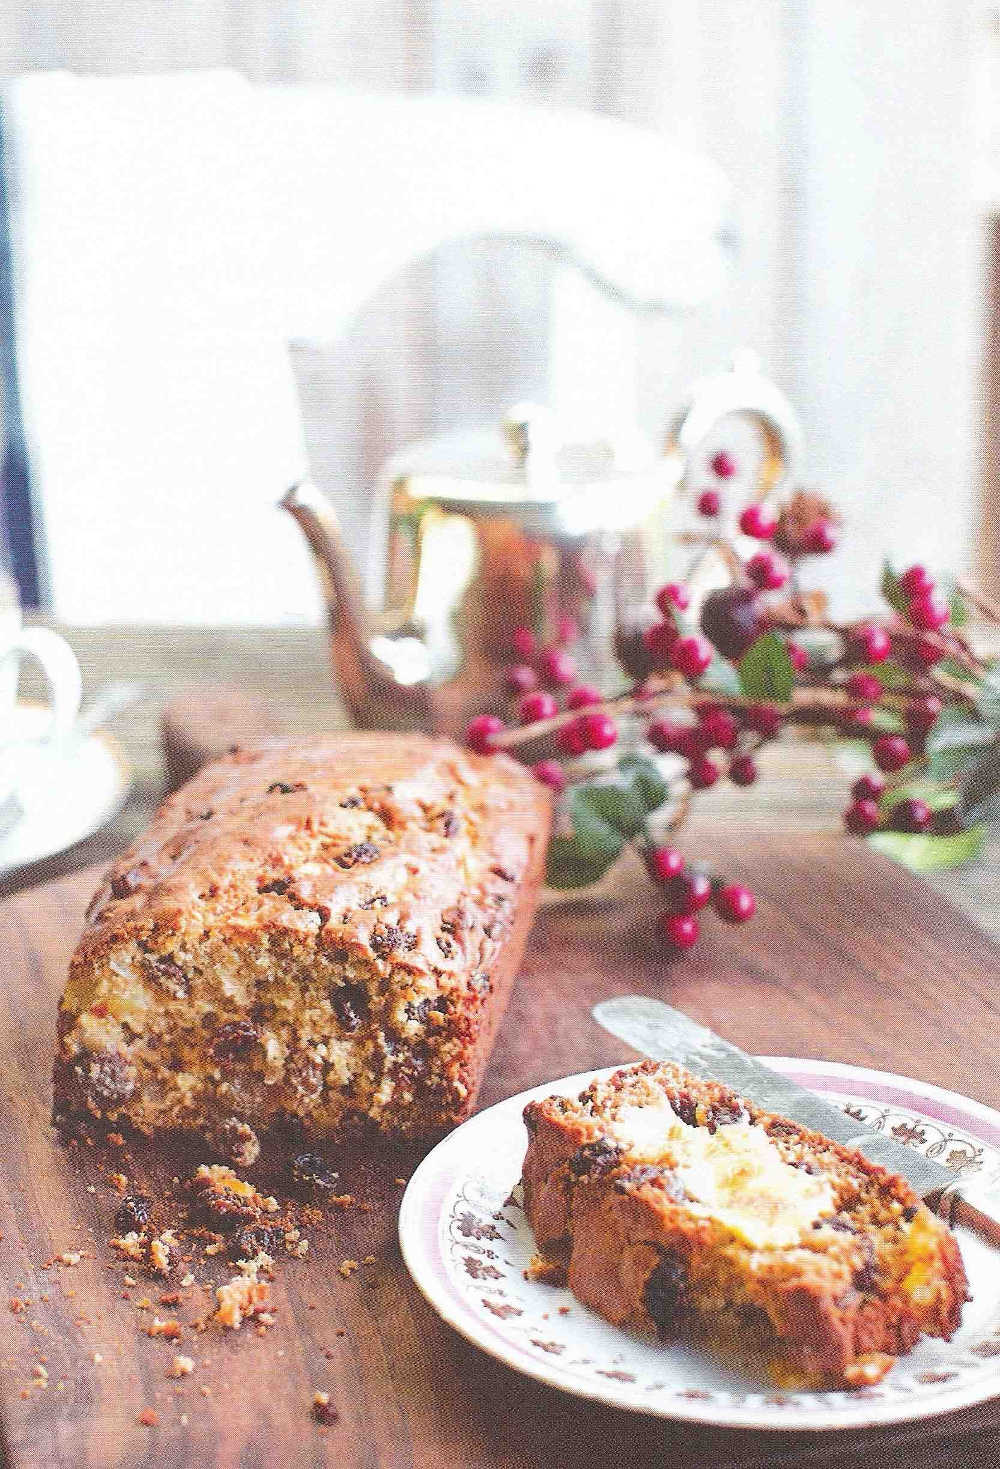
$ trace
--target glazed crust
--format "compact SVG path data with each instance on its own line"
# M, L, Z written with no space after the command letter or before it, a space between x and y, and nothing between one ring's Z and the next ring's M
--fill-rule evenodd
M146 1130L193 1129L240 1163L252 1160L263 1133L278 1125L335 1139L374 1129L389 1136L430 1139L469 1115L517 969L541 882L550 816L550 796L523 768L505 757L480 757L428 736L365 733L266 743L211 764L165 802L146 833L110 869L89 908L59 1013L53 1109L59 1119L88 1114Z
M525 1210L542 1254L563 1263L572 1292L619 1327L665 1336L699 1334L726 1351L763 1356L773 1377L786 1384L857 1386L879 1380L897 1355L910 1351L923 1333L948 1338L960 1324L967 1282L956 1239L901 1179L820 1135L762 1110L718 1083L700 1081L679 1068L646 1062L595 1085L577 1099L550 1097L525 1109L529 1140L523 1170ZM789 1165L830 1181L835 1211L813 1222L794 1247L755 1249L704 1211L693 1208L671 1167L636 1161L608 1129L620 1103L648 1099L652 1087L666 1095L673 1112L691 1125L715 1130L737 1121L763 1130Z

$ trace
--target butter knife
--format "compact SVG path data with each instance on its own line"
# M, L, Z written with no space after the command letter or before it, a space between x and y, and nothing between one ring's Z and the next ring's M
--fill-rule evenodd
M607 1031L650 1059L678 1063L698 1077L720 1081L768 1110L788 1118L862 1154L871 1161L903 1176L927 1204L948 1223L968 1227L993 1246L1000 1249L1000 1220L968 1199L966 1184L952 1171L912 1148L870 1128L826 1100L766 1066L679 1011L654 998L639 996L624 996L598 1003L592 1010L593 1018Z

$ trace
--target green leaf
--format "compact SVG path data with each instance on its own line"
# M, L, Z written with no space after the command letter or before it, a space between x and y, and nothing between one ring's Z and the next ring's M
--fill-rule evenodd
M984 819L995 810L1000 789L1000 746L995 742L964 772L959 791L958 805L963 821L967 824Z
M912 677L899 663L891 658L879 664L860 665L856 668L852 665L850 672L862 672L877 677L885 690L894 691L904 690L912 686Z
M553 836L548 847L546 879L551 888L566 888L586 885L597 881L619 856L624 845L624 837L620 831L595 810L589 798L590 787L582 784L569 789L562 814L571 834Z
M982 717L996 727L1000 727L1000 666L992 665L984 674L978 684L978 688L972 691L977 701ZM964 677L968 679L969 675L966 670Z
M698 682L699 691L726 696L738 696L742 691L741 679L731 663L721 657L718 653L714 651L712 661Z
M872 709L871 728L880 732L893 733L902 733L905 729L905 722L896 712L876 704Z
M927 738L926 751L928 762L928 774L934 780L949 780L971 768L995 739L996 732L993 726L971 718L965 709L957 705L946 705Z
M567 791L557 821L557 834L551 839L548 850L546 881L553 888L569 888L587 885L598 880L620 855L626 841L644 830L647 815L665 803L670 791L653 760L643 756L630 754L622 757L615 774L576 784Z
M903 589L899 578L887 559L883 564L880 586L882 596L895 611L905 613L908 607L908 599Z
M739 682L743 693L747 697L781 703L787 702L793 689L795 680L793 667L785 642L774 632L769 632L755 640L743 656L738 665Z
M870 845L887 856L916 872L924 873L953 867L981 856L986 840L986 826L980 823L954 835L942 836L893 832L878 832L867 838Z
M931 780L913 780L891 788L884 793L879 802L880 809L884 812L890 811L903 800L916 799L923 800L932 811L946 810L955 806L959 799L957 789L952 785L944 784Z
M950 617L952 625L959 628L965 626L968 621L968 615L967 606L964 600L958 592L952 591L949 597Z
M661 774L655 762L648 757L636 754L627 754L619 759L619 771L631 780L642 801L647 814L656 810L665 803L669 795L669 786Z

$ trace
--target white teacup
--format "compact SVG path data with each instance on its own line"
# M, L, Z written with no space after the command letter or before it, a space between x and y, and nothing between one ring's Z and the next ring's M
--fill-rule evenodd
M30 743L61 741L71 732L79 712L82 689L81 672L74 652L62 637L48 629L24 627L17 586L9 576L0 571L0 834L12 825L20 809L17 796L21 752L26 741L18 735L15 710L22 659L33 657L41 667L49 689L50 718L41 736L33 735Z

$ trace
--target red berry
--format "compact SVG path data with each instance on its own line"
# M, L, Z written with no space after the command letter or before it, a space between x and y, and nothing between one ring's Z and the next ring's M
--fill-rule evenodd
M585 737L578 720L574 720L557 731L555 735L555 742L558 748L566 755L570 757L577 757L583 754L587 748Z
M924 666L929 667L941 661L946 655L946 651L934 637L924 636L915 640L914 649L915 655Z
M560 645L565 645L575 641L579 634L579 627L577 622L572 616L564 615L559 618L556 625L555 641Z
M855 629L851 636L848 650L853 662L877 664L886 660L893 649L890 638L882 627L872 624L867 624Z
M550 647L543 651L540 667L542 675L548 681L559 685L570 684L576 676L576 663L571 655L559 647Z
M926 735L936 722L942 711L943 705L941 699L932 693L918 698L911 702L904 714L905 721L909 729L917 735Z
M716 762L706 756L701 756L691 761L687 770L688 780L693 788L699 790L706 789L714 785L719 778L720 770Z
M901 801L892 808L890 819L894 828L903 832L918 833L926 831L932 822L932 813L926 802L917 798L909 798Z
M711 745L710 738L701 725L683 727L676 745L676 753L690 761L695 760L706 754Z
M848 831L855 835L864 836L875 830L879 823L879 807L873 799L863 799L855 802L844 812L844 823Z
M775 553L770 551L761 551L753 555L746 564L746 572L753 585L762 590L777 590L786 584L790 573L787 563Z
M900 577L900 585L902 590L908 598L916 598L931 593L934 589L935 582L922 564L914 564L905 570Z
M937 631L949 621L950 609L946 600L935 592L928 592L912 599L908 605L907 614L912 625L924 631Z
M669 664L673 647L679 635L673 622L665 622L653 624L643 634L646 647L657 668L666 668Z
M658 608L665 617L670 617L674 609L683 611L687 609L690 603L690 592L684 584L678 583L668 583L661 587L656 594L655 601Z
M741 923L751 920L756 910L756 900L754 894L745 886L738 884L727 884L718 889L714 896L714 907L719 916L729 923Z
M658 882L668 882L678 877L683 873L685 864L683 856L676 848L666 847L655 847L648 850L646 857L647 867L651 877Z
M746 535L759 540L769 540L774 536L777 526L777 521L773 513L769 508L758 502L754 502L743 510L739 519L739 528Z
M561 792L566 787L567 779L564 769L556 759L543 759L535 764L532 768L533 773L539 781L557 792Z
M858 778L851 787L851 794L856 802L871 801L877 801L884 792L886 784L880 775L869 773Z
M758 768L753 758L747 754L733 760L730 765L728 774L731 781L737 786L744 787L754 784L758 777Z
M805 554L828 554L836 548L838 539L835 526L829 520L820 519L813 522L805 531L802 544Z
M474 751L481 754L490 753L493 737L500 733L504 728L504 722L496 716L488 713L476 716L469 722L466 732L466 744Z
M510 665L504 672L504 679L507 689L512 693L526 693L537 686L537 675L534 669L526 664Z
M876 764L882 771L891 773L905 766L911 758L910 746L902 736L895 734L886 734L879 737L873 744L872 753Z
M526 725L550 718L558 712L558 706L554 697L549 693L542 690L537 690L525 694L519 701L519 717L522 724Z
M690 914L701 910L708 902L712 893L712 887L709 878L703 873L695 870L683 873L669 882L667 888L671 909L675 913Z
M525 626L519 626L515 631L512 638L512 647L519 657L526 659L532 657L536 650L536 641L535 636L531 629Z
M675 642L671 651L671 666L687 678L698 678L705 672L712 660L712 650L708 642L702 637L696 634L679 637Z
M744 722L747 727L765 738L773 738L780 732L783 722L783 717L781 713L775 706L767 704L753 704L746 708L743 715Z
M730 751L736 747L739 733L737 723L731 714L724 710L718 709L706 714L700 721L699 729L706 742L706 748L717 748Z
M711 471L720 479L730 479L737 473L737 463L731 454L725 450L719 450L713 456L710 462Z
M857 731L863 731L871 728L873 720L873 709L867 705L862 705L846 711L844 718L844 723L847 728Z
M852 697L863 703L877 703L883 694L883 687L879 678L872 674L864 672L856 672L848 679L846 687Z
M678 753L687 733L686 728L678 725L666 719L660 718L651 721L646 730L646 737L657 751Z
M664 942L675 949L682 950L688 949L696 943L700 934L699 922L693 914L675 914L665 911L658 920L658 927L660 935Z
M583 684L575 687L571 690L566 699L566 708L573 710L583 708L589 705L599 704L602 700L602 696L599 690L591 685Z
M805 671L808 667L809 661L809 656L806 650L798 644L789 640L786 645L793 670L800 673Z
M703 605L700 621L701 630L725 658L739 658L761 632L761 607L757 591L751 588L730 586L717 589L709 593Z
M617 725L610 715L602 713L593 713L582 715L579 723L587 746L592 752L608 748L615 743L618 737Z
M714 518L719 515L721 508L721 497L716 490L709 489L702 492L699 496L697 503L698 513L707 518Z

